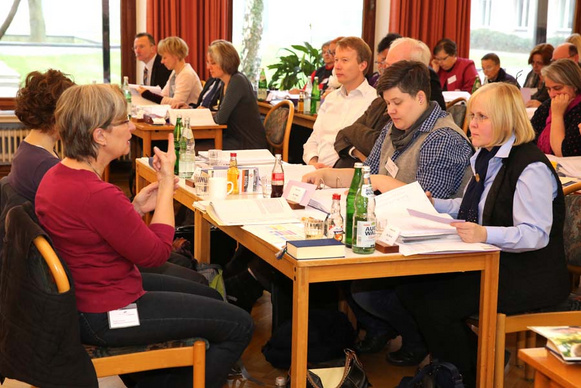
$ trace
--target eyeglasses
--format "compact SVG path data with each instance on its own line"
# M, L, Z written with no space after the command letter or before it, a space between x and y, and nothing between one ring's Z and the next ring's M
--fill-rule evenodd
M326 53L330 55L335 56L335 51L327 50Z
M445 56L444 58L434 57L435 60L439 62L443 62L444 61L450 57L449 55Z
M480 123L484 121L489 119L489 117L481 114L479 113L475 113L477 114L469 113L468 116L470 122L474 119L476 119L477 122Z

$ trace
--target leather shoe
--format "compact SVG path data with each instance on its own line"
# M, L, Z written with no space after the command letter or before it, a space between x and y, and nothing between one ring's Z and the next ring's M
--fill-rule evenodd
M397 366L415 366L421 363L428 354L427 350L410 351L405 349L406 348L402 348L395 352L388 353L386 357L387 361L391 364Z
M354 349L358 354L376 353L382 350L387 344L392 337L388 334L381 334L374 336L366 335L364 339L354 345Z

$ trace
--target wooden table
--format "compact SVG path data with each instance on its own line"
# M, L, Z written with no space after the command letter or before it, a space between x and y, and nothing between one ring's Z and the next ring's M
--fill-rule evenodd
M293 124L295 124L307 128L312 129L317 116L315 115L300 113L295 110L293 120ZM267 102L263 102L259 101L258 104L260 114L265 115L269 112L273 105Z
M293 387L304 387L306 383L308 324L309 287L311 283L347 280L468 271L481 271L480 316L480 334L478 338L478 375L477 379L479 387L493 387L494 349L496 332L496 320L498 285L499 252L484 252L464 254L447 254L411 256L405 257L400 254L387 254L355 255L348 249L347 257L339 259L309 260L296 260L286 254L280 261L274 257L278 249L238 226L217 226L223 231L259 256L293 281L292 354L291 378ZM194 256L202 262L210 262L210 226L215 223L208 214L193 206L194 201L199 200L192 189L181 182L173 198L195 211L195 251ZM154 171L138 159L137 168L138 189L156 178Z
M152 140L167 140L168 134L173 132L175 126L169 125L154 125L141 122L133 121L135 128L133 135L142 139L143 141L143 148L142 155L138 156L152 156L152 149L151 144ZM218 149L222 149L223 144L222 139L222 131L228 127L225 125L215 125L211 126L191 126L195 139L214 139L214 148Z
M519 350L518 357L536 370L534 385L535 388L577 388L581 387L581 365L568 365L558 359L545 348L529 348Z

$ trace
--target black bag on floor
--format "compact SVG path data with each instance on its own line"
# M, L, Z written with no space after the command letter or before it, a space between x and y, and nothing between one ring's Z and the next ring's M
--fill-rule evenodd
M447 362L440 362L437 360L432 360L432 362L419 370L414 377L407 376L402 379L397 387L398 388L464 388L461 375L455 365Z
M311 310L309 314L308 341L308 352L307 359L309 364L317 364L345 357L344 349L352 347L355 339L355 332L345 313L334 311ZM271 338L264 346L262 351L267 361L272 364L275 368L286 369L290 367L291 360L292 334L292 321L284 321L273 333Z

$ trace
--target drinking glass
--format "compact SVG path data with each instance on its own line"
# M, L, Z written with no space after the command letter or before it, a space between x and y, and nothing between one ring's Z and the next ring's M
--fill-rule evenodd
M262 192L263 198L270 198L271 196L272 190L271 179L269 176L265 175L260 177L260 181L262 189Z
M310 217L304 221L305 238L310 239L319 239L324 237L324 220L315 219L315 218Z
M221 150L217 149L210 149L208 152L208 162L210 166L216 166L220 164L221 154Z

